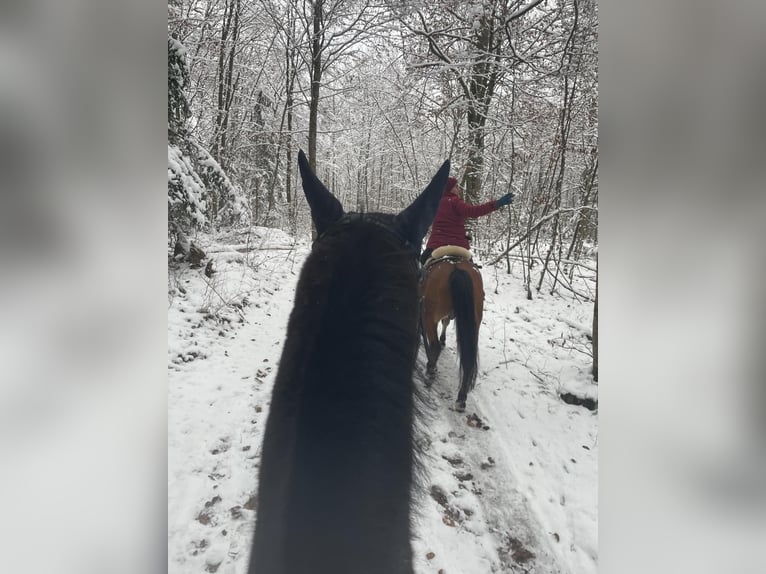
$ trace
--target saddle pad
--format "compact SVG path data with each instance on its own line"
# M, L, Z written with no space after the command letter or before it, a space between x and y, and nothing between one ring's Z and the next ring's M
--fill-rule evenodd
M437 248L431 253L431 258L436 259L447 256L453 256L462 258L468 260L472 260L472 255L469 250L459 246L450 245L446 245Z

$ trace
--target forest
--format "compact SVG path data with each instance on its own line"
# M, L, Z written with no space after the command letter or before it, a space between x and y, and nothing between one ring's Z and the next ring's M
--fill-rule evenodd
M448 157L470 203L488 201L510 191L517 197L511 208L471 226L472 248L489 264L521 262L527 298L542 289L571 291L580 301L596 301L596 289L577 290L574 275L596 275L598 182L598 10L594 0L495 0L442 2L371 0L170 0L168 7L168 208L169 242L176 233L207 232L258 225L277 227L293 235L310 233L310 217L301 193L296 193L296 150L304 149L321 179L349 210L394 212L409 203L439 163Z
M457 411L457 329L449 328L439 369L425 384L415 375L426 402L417 433L428 471L413 511L412 564L417 574L507 572L596 572L598 568L598 11L594 0L480 0L475 2L407 0L170 0L168 12L168 567L171 572L246 572L253 549L265 431L301 266L309 256L314 230L298 167L299 151L346 211L397 213L412 203L447 158L468 203L479 204L513 193L512 204L466 224L474 262L480 264L484 292L476 388ZM426 369L422 351L415 370Z

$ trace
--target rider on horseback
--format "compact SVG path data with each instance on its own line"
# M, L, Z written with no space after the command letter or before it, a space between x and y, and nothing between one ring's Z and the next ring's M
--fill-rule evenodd
M429 267L422 267L420 284L421 306L420 327L427 359L426 372L430 377L436 373L436 364L442 349L446 343L446 329L451 320L456 320L456 340L460 366L460 385L454 409L460 412L465 411L468 392L474 387L478 372L478 335L483 313L484 290L481 274L470 259L469 240L466 236L465 222L466 218L476 218L490 213L512 202L513 196L510 192L497 200L478 205L470 205L462 200L462 192L454 177L449 177L436 214L427 246L421 257L424 266L433 253L437 256ZM458 257L441 259L440 252ZM441 336L437 335L439 322L442 326Z
M513 194L509 193L496 200L477 205L467 204L462 198L462 190L457 184L457 178L449 177L436 215L433 221L431 233L425 249L420 259L423 265L430 257L434 249L447 245L451 245L465 248L466 250L470 248L469 240L466 235L465 222L467 218L477 218L488 214L506 205L510 204L513 199Z

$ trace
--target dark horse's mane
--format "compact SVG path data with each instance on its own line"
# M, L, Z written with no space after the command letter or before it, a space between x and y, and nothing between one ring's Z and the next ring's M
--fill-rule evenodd
M301 272L271 402L262 451L255 536L249 572L260 574L357 573L411 573L410 502L414 463L413 430L413 374L418 344L417 268L415 255L397 231L396 216L377 214L375 221L356 218L340 225L319 227L324 233L316 243Z

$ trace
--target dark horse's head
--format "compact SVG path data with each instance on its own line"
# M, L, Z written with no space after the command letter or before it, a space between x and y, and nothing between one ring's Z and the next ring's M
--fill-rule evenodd
M438 207L450 169L446 161L423 192L400 214L345 214L340 203L316 177L302 151L298 158L304 188L318 236L300 274L266 424L260 467L256 530L249 573L263 574L348 574L352 573L411 574L410 501L414 462L413 427L414 407L413 373L416 359L418 335L417 251Z

